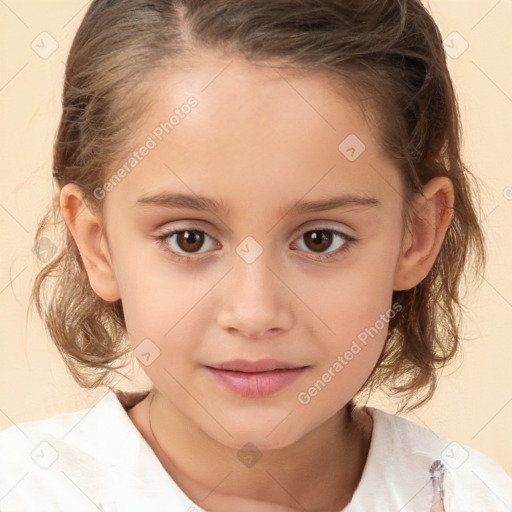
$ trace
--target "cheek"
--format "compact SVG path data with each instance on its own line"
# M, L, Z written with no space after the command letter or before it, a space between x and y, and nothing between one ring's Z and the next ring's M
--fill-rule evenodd
M393 283L395 259L393 253L388 249L387 253L382 249L382 245L375 241L372 248L368 247L363 251L354 253L351 260L345 265L331 270L322 277L312 276L308 279L298 279L297 283L303 282L298 294L308 298L307 303L311 305L312 310L323 320L327 327L326 333L336 337L341 337L345 340L356 335L364 328L372 325L390 308L393 289Z
M320 375L339 362L331 371L337 375L332 380L331 389L342 389L355 393L364 382L373 369L383 348L388 330L389 322L397 313L393 307L392 301L395 252L398 251L397 240L389 244L390 236L383 235L374 238L363 250L355 251L351 261L344 266L334 270L321 281L313 279L303 282L302 294L308 295L306 288L310 289L308 302L323 324L317 332L324 332L319 338L322 361L319 370ZM338 361L338 356L342 356L342 361ZM329 380L329 374L324 377Z
M316 336L318 360L317 369L301 390L297 398L299 403L321 409L333 414L360 390L375 367L384 346L388 330L389 320L395 316L396 312L390 301L392 291L387 279L378 284L369 280L367 285L355 273L345 279L343 287L335 291L329 299L315 303L318 310L323 313L322 320L329 329L324 336Z
M209 291L213 289L219 278L215 275L206 274L200 279L193 272L180 268L161 257L149 264L145 258L132 252L130 257L121 261L117 273L129 341L137 358L143 364L147 362L142 355L150 353L151 365L144 365L144 369L154 382L163 379L169 385L168 379L173 380L166 370L177 377L186 372L188 363L191 367L195 364L197 348L200 344L208 317L208 312L204 309Z
M128 234L128 229L120 228L116 231L111 243L114 248L115 258L115 275L120 291L127 328L137 338L155 336L160 337L175 325L186 312L198 299L198 286L191 286L190 277L167 259L162 248L158 247L158 244L136 233Z

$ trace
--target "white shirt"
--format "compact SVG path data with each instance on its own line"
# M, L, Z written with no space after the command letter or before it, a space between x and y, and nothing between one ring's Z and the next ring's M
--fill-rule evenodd
M126 411L148 392L110 391L92 407L75 412L60 414L48 419L22 423L0 432L0 512L204 512L208 504L202 506L191 501L168 474L151 448L132 422ZM374 421L369 452L361 479L350 503L342 512L512 512L512 480L500 465L479 451L441 436L404 418L394 416L373 407L367 407ZM434 487L439 488L443 472L444 510L439 504L433 507Z

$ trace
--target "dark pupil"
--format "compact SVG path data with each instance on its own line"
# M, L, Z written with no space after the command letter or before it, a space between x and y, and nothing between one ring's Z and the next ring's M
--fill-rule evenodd
M190 250L191 253L200 249L204 241L204 234L198 231L182 231L177 234L177 242L181 249L185 251ZM183 240L186 243L182 243Z
M304 237L306 245L311 249L320 252L326 250L332 243L332 232L320 230L313 230L315 231L310 231L305 234ZM325 234L328 233L328 236Z

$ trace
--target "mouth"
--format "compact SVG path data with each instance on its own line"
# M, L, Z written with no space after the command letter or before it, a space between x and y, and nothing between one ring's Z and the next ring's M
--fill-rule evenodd
M269 396L288 386L306 372L308 366L300 366L280 361L266 359L255 362L244 360L237 360L205 367L214 380L224 388L233 393L245 397L264 397Z
M305 368L305 365L295 364L288 362L267 358L254 361L239 359L217 363L208 366L208 367L219 370L223 370L248 373L266 372L271 371L284 369L285 370L301 368Z

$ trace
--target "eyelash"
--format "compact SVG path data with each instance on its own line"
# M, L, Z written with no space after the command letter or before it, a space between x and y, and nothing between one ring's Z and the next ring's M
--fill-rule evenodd
M333 252L324 254L320 253L315 253L321 261L328 261L334 258L340 257L350 251L357 241L357 239L342 232L329 228L323 228L319 227L315 228L309 229L301 234L299 238L300 238L306 234L317 231L324 232L330 232L337 236L341 236L345 241L342 247ZM191 228L173 230L157 235L155 238L160 246L174 258L178 259L180 261L188 262L194 259L194 256L183 256L170 249L166 240L175 234L191 231L198 233L202 233L212 239L205 231Z

